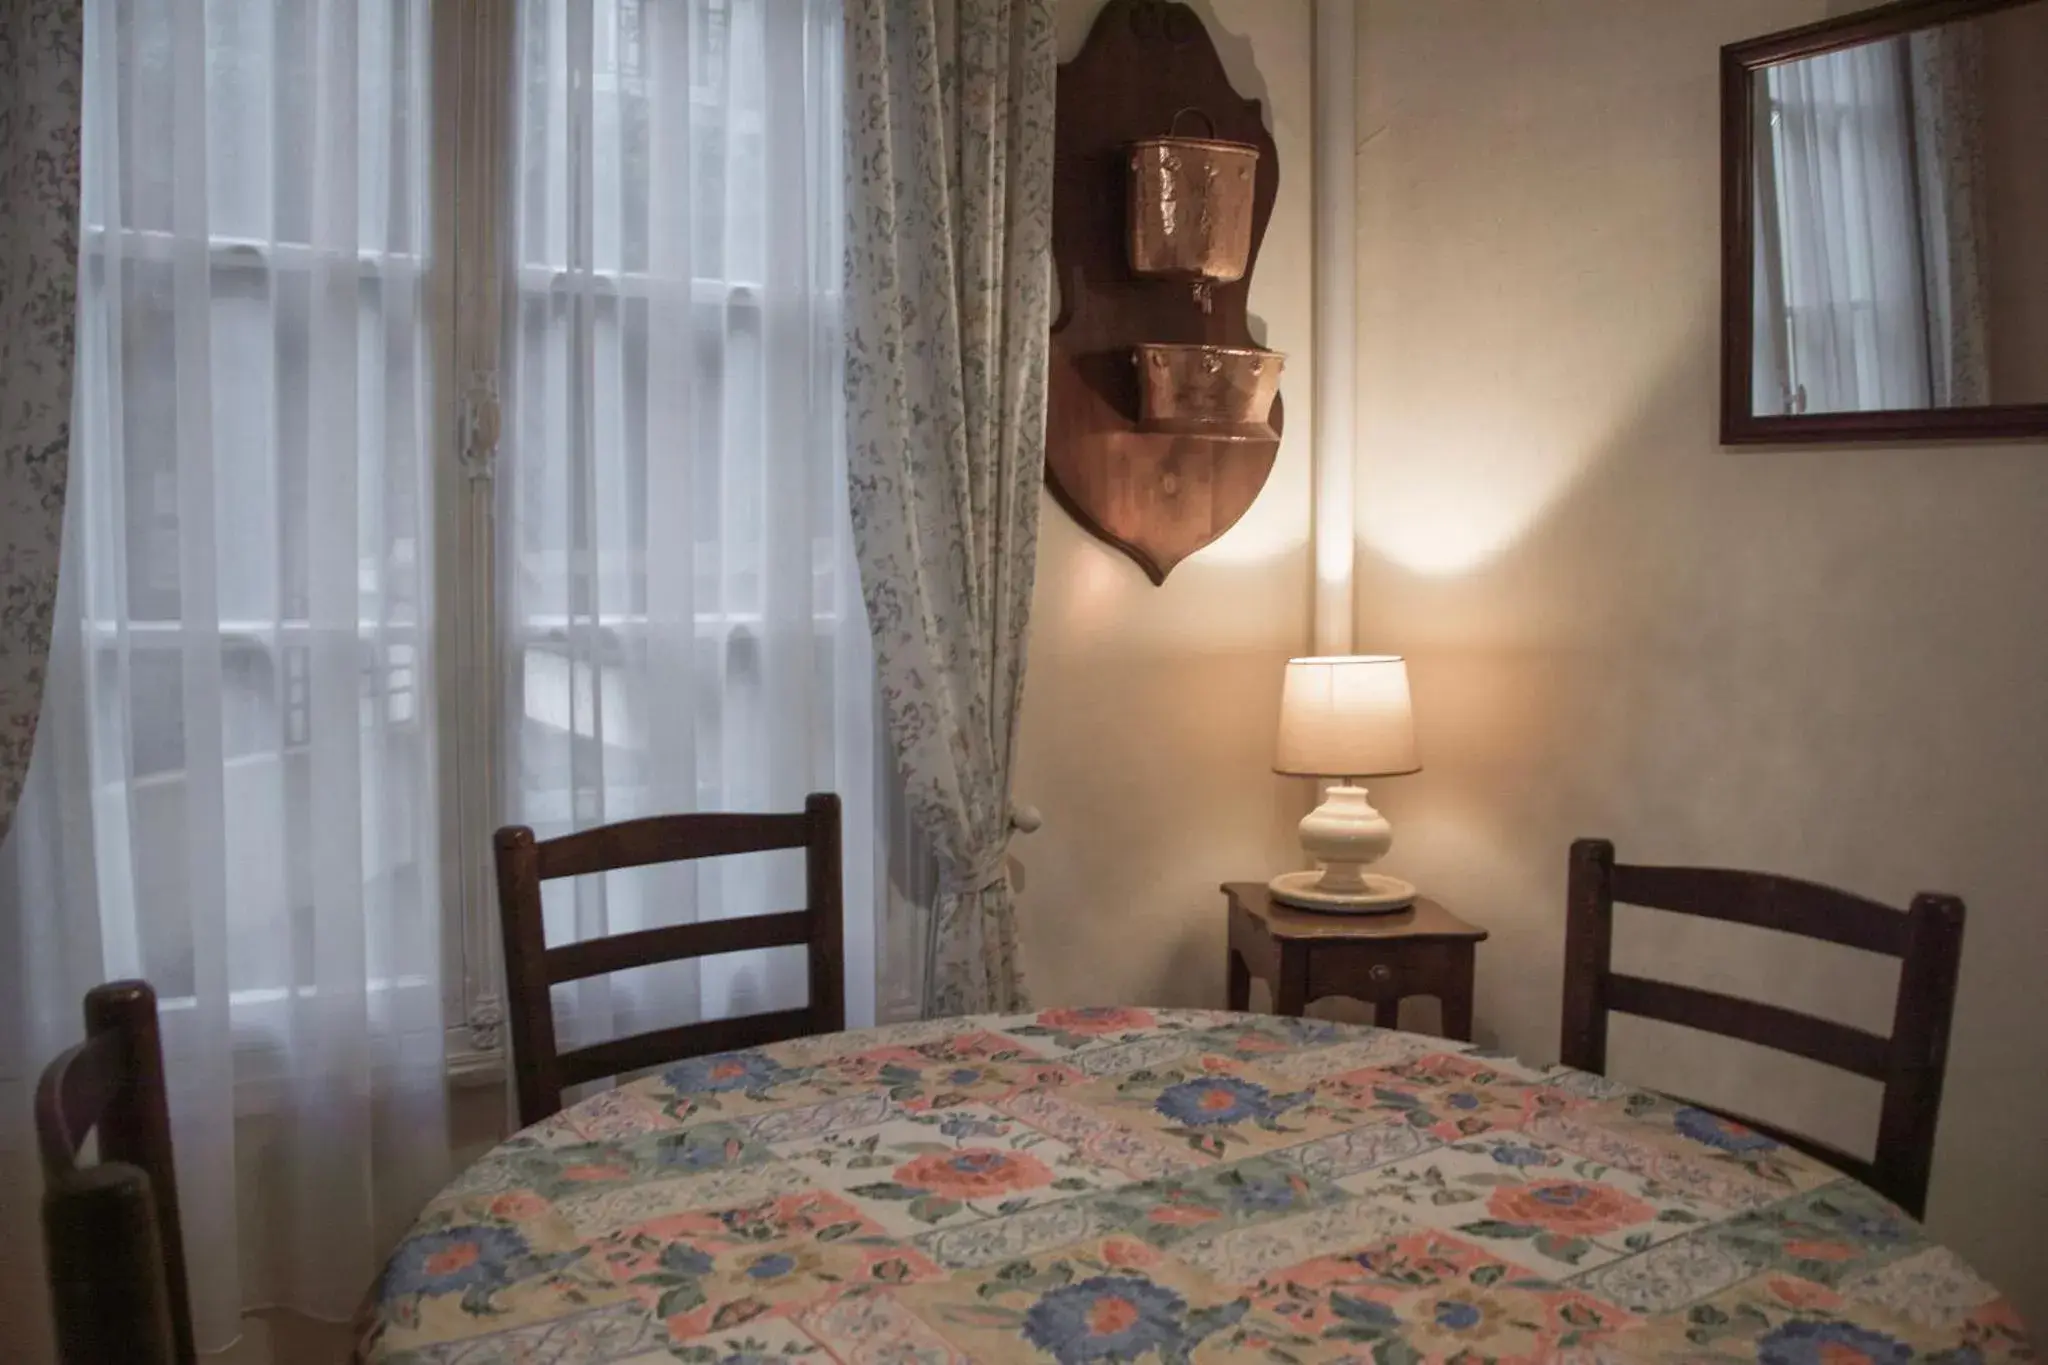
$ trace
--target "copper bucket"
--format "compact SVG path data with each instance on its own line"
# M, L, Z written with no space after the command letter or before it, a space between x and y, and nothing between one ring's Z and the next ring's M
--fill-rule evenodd
M1268 423L1285 357L1280 353L1258 349L1210 345L1142 343L1134 348L1141 398L1141 431L1228 440L1278 440L1278 434Z
M1213 139L1214 123L1198 109L1186 108L1176 114L1165 137L1137 141L1131 145L1129 186L1130 262L1136 275L1191 279L1206 312L1210 285L1235 281L1243 277L1249 260L1258 147L1249 144ZM1209 124L1212 137L1199 139L1173 135L1184 115L1195 114Z

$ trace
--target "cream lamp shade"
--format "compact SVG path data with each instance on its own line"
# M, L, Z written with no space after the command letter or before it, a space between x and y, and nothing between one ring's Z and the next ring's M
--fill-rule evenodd
M1290 659L1284 673L1275 772L1285 775L1320 777L1368 777L1402 775L1419 771L1406 663L1401 656L1331 656Z

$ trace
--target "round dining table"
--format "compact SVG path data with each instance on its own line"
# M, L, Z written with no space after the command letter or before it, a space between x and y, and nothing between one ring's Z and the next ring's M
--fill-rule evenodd
M654 1365L658 1362L1276 1362L1558 1361L1975 1362L2033 1358L2020 1320L1999 1293L1898 1209L1867 1188L1757 1133L1639 1088L1419 1035L1300 1018L1120 1007L927 1021L692 1059L585 1100L499 1145L432 1201L390 1260L364 1310L357 1350L365 1365Z

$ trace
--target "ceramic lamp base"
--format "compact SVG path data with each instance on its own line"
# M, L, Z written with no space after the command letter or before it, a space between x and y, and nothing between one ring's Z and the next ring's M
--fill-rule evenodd
M1301 821L1299 828L1303 851L1322 866L1318 869L1284 874L1268 883L1274 899L1298 907L1340 913L1369 914L1398 910L1410 904L1417 893L1412 883L1366 871L1366 866L1382 857L1392 845L1392 827L1371 804L1366 788L1340 782L1327 789L1323 803Z
M1321 870L1304 870L1276 876L1267 884L1274 899L1295 907L1329 913L1366 914L1392 913L1409 907L1418 893L1414 885L1401 879L1375 873L1362 873L1363 891L1329 891L1318 888L1325 875Z

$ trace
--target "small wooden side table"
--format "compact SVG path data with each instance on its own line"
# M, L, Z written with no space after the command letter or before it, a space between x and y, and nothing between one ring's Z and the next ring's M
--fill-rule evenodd
M1410 909L1388 914L1347 915L1310 912L1275 902L1264 883L1229 883L1221 887L1228 900L1228 1007L1247 1010L1253 975L1269 982L1277 1015L1301 1016L1311 1001L1335 994L1373 1003L1378 1026L1397 1027L1400 1000L1411 995L1434 995L1441 1001L1444 1033L1455 1040L1471 1042L1475 947L1489 935L1427 897L1419 897Z

